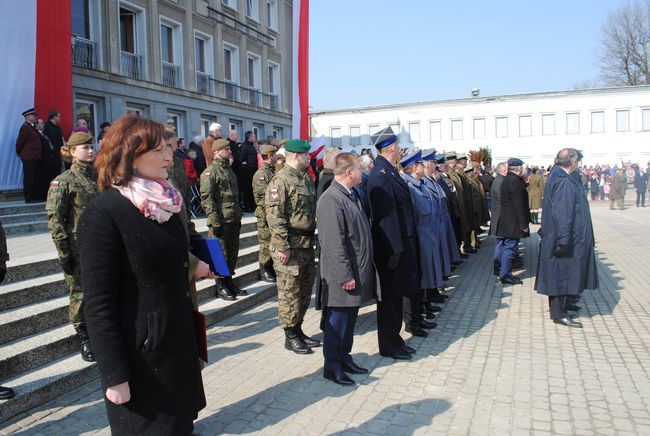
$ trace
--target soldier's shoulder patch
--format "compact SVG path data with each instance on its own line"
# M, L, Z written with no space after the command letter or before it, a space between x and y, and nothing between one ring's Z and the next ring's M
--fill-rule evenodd
M385 168L382 168L380 171L381 173L386 174L387 173Z
M279 202L280 198L279 191L279 189L275 187L274 187L270 189L270 201L275 202Z
M57 180L53 180L50 182L50 186L59 186L60 182Z

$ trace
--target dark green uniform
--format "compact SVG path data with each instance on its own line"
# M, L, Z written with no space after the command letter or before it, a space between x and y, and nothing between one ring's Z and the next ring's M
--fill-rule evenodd
M266 265L272 261L269 251L270 235L266 217L265 198L265 192L268 184L275 172L275 167L272 163L265 162L261 168L253 175L253 182L254 198L257 206L255 211L255 215L257 219L257 224L259 244L259 264Z
M271 180L268 185L265 198L267 220L271 237L270 250L277 276L279 323L282 328L299 327L303 320L311 299L311 294L315 276L314 237L316 226L316 202L315 187L308 173L299 171L286 164ZM277 258L277 252L290 250L290 258L287 265L281 264Z
M201 175L200 181L202 205L207 215L207 221L209 230L208 236L219 240L231 274L234 274L239 251L239 240L242 216L239 204L239 191L236 177L230 166L229 161L217 158Z
M173 165L169 168L168 179L172 184L181 194L187 212L186 215L191 222L191 217L189 212L190 204L190 189L189 180L185 171L183 159L173 155Z
M51 182L47 197L46 210L48 214L48 227L57 250L62 265L69 265L69 274L64 271L64 275L70 294L69 319L72 325L77 329L85 329L85 322L82 309L83 293L81 286L80 273L79 254L76 242L77 223L82 213L91 200L99 194L96 182L97 177L92 164L75 162L68 171L61 174Z

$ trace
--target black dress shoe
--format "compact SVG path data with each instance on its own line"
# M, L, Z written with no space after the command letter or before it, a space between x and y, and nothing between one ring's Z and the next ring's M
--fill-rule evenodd
M432 302L428 302L426 303L425 304L425 309L434 313L440 312L442 309L441 307L436 305ZM441 301L444 302L444 301L445 300Z
M227 301L232 301L236 300L236 296L230 292L231 291L224 286L218 286L216 292L216 297L219 298L223 299Z
M380 353L383 357L387 357L392 358L396 360L409 360L412 358L410 354L404 350L403 350L392 353L386 354Z
M422 319L424 320L420 321L420 327L424 329L432 329L436 328L437 324L436 322L425 320L427 319Z
M425 319L430 320L434 320L436 318L435 314L431 311L426 310L424 316Z
M8 387L0 386L0 400L5 400L13 398L15 395L15 393L12 389Z
M470 248L465 250L465 253L472 254L476 253L477 251L477 250L473 248Z
M428 333L420 327L418 326L414 327L406 326L405 331L409 333L413 336L420 337L427 337Z
M82 360L86 361L87 362L95 362L96 360L93 352L90 345L90 341L88 340L83 340L81 344L81 350L80 352Z
M513 276L507 277L501 277L500 281L501 281L502 284L521 284L524 282L523 281Z
M579 328L583 328L583 324L580 322L573 319L569 317L555 319L552 321L556 324L563 325L568 327Z
M453 261L455 262L451 262L452 267L453 266L457 266L461 264L463 262L461 261Z
M275 283L276 279L271 273L264 265L260 265L259 276L260 279L265 282L271 283Z
M443 275L443 281L448 281L450 278L448 275Z
M325 379L333 381L335 383L342 385L353 385L356 383L352 379L347 376L344 371L340 370L341 371L333 371L325 369L323 371L323 376Z
M416 353L416 349L405 344L403 347L403 350L406 352L410 354L414 354Z
M463 259L465 259L469 257L467 254L461 253L460 252L460 257Z
M564 307L568 310L574 311L578 311L581 310L581 307L572 304L568 304Z
M235 283L232 277L229 277L224 279L223 278L225 286L228 288L231 293L237 296L244 296L248 295L247 291L244 290L238 287Z
M285 349L295 352L297 354L308 354L312 353L312 349L305 344L305 342L301 339L296 331L296 328L285 328Z
M351 363L343 363L342 366L343 371L347 372L348 373L359 374L363 374L368 373L368 369L360 367L353 362L349 362Z
M430 301L428 302L441 304L446 302L446 299L441 295L436 295L432 297L428 300Z
M299 338L310 348L323 346L320 340L314 339L306 335L302 330L301 325L296 326L296 331L297 333Z

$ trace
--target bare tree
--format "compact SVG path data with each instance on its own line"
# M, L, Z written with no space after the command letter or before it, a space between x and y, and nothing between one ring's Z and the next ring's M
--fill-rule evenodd
M650 0L636 0L618 9L610 12L606 22L603 26L599 50L599 59L598 66L600 67L602 80L605 84L614 86L650 84L650 67L649 63L650 35Z

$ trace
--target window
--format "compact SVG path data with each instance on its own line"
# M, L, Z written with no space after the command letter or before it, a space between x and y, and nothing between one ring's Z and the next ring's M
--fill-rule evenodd
M332 127L330 130L331 145L334 147L340 147L341 145L341 128L337 127Z
M519 116L519 135L520 137L524 137L531 136L532 134L532 116L530 115L521 115L523 116Z
M255 19L253 20L259 21L259 0L246 0L246 15L250 18Z
M650 108L643 108L642 111L642 131L650 131Z
M275 139L281 139L282 137L283 132L283 128L278 126L274 126L273 128L273 132L272 134Z
M233 46L224 44L224 76L225 80L230 82L237 83L239 82L239 75L238 52L238 48Z
M196 71L201 72L206 72L206 61L205 42L202 38L195 37L195 65Z
M273 30L277 30L278 26L278 5L277 0L267 0L266 4L267 20L267 26Z
M410 122L408 125L410 140L412 143L419 142L420 140L420 123L418 122Z
M248 61L248 84L250 88L260 89L261 85L261 81L260 58L259 56L249 53L247 63Z
M395 135L399 136L400 134L400 124L398 123L389 123L388 126L391 127L392 130Z
M121 49L123 52L136 53L136 13L124 8L120 8L120 37Z
M131 5L120 2L119 14L120 38L120 55L121 71L122 75L136 79L146 79L146 66L143 57L146 53L147 41L145 41L146 31L146 23L144 10Z
M181 35L182 33L180 24L165 18L161 16L160 21L161 54L162 66L162 81L164 85L174 87L180 87L182 71L180 67L182 64L182 44Z
M269 91L270 107L271 110L280 110L280 90L279 69L279 65L274 63L269 63L268 68Z
M496 137L499 138L504 138L508 136L508 118L506 117L496 117L495 120L495 127Z
M227 6L233 9L237 10L237 0L222 0L222 4Z
M431 121L429 124L430 141L440 141L441 139L441 122L439 121Z
M473 121L473 138L476 139L484 139L486 136L485 122L485 118L475 118Z
M542 135L555 135L555 114L543 114L542 117Z
M616 132L628 132L630 129L630 121L629 110L616 110Z
M580 134L580 124L579 113L576 112L572 113L566 113L566 134Z
M173 36L173 29L168 26L163 24L161 27L161 55L163 62L174 63Z
M604 126L604 111L595 111L591 113L591 133L602 133L605 131Z
M451 139L454 140L462 140L463 138L463 121L462 119L459 119L455 120L451 120Z
M180 137L184 137L184 130L182 120L182 113L169 111L167 114L167 126L171 128L176 132L176 136L180 138Z
M229 124L229 132L233 130L237 131L238 134L241 141L243 141L243 134L242 123L240 120L230 119Z
M379 124L369 124L368 127L368 136L367 143L371 145L373 145L371 141L371 136L379 131L380 127Z
M358 126L353 126L355 127L350 127L350 145L353 146L361 145L360 131L360 127Z
M75 127L76 125L76 121L80 119L84 119L86 121L90 134L94 136L96 131L95 129L97 122L97 106L95 101L85 100L81 99L77 99L75 102Z
M264 133L264 126L261 124L254 123L252 127L252 131L256 136L257 141L261 140L265 140Z
M71 0L71 28L72 34L89 40L91 39L90 27L90 23L89 0Z
M127 102L126 105L126 113L129 114L135 114L140 115L146 117L149 115L149 108L148 106L135 103Z
M200 125L201 135L203 138L207 138L209 134L209 126L214 122L216 122L216 117L214 117L207 115L202 115L200 119Z

